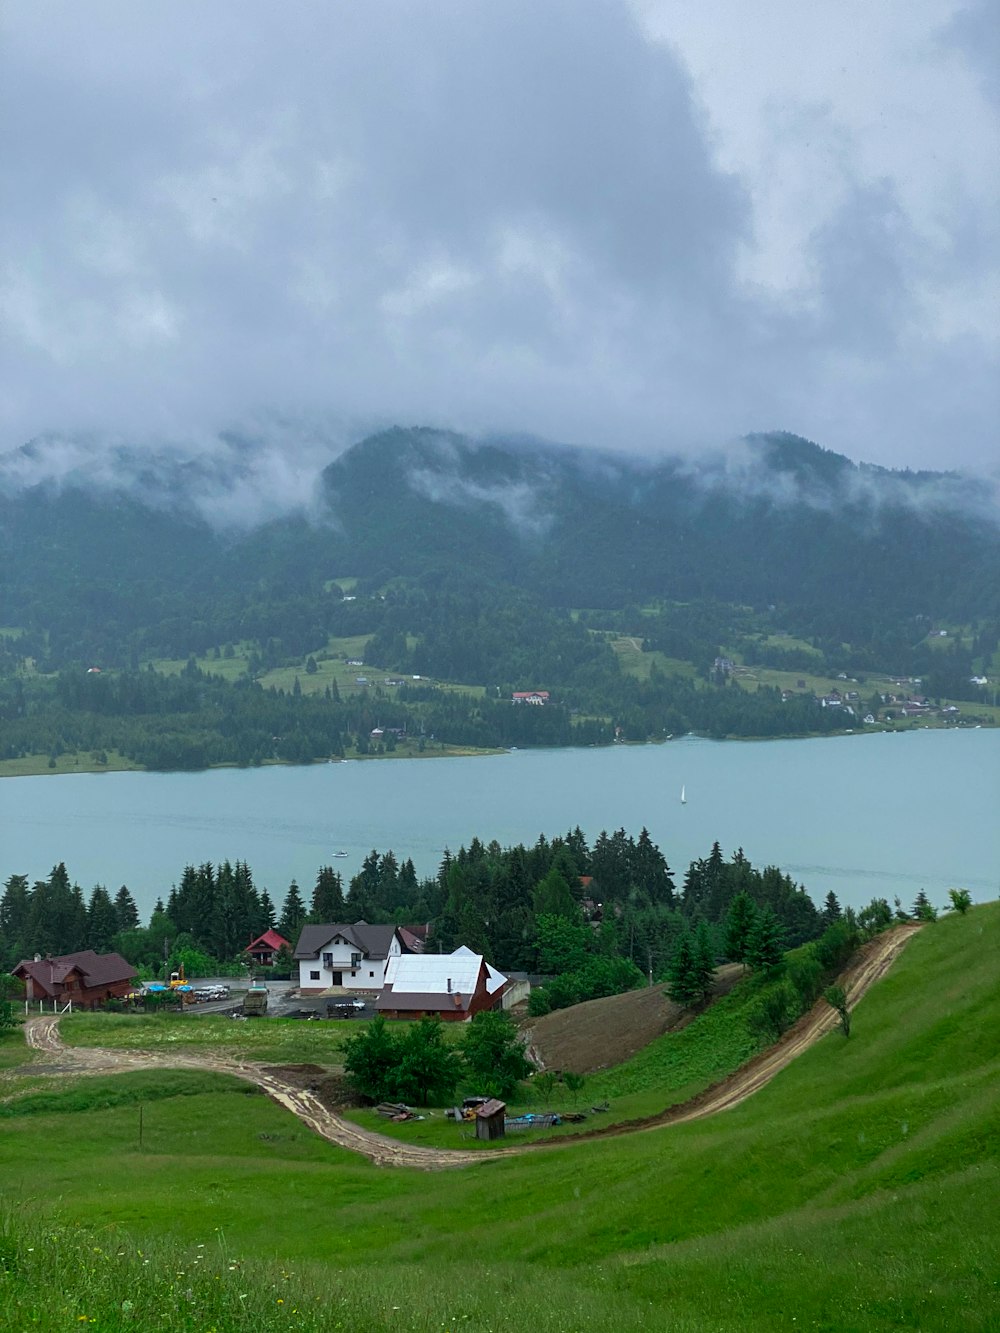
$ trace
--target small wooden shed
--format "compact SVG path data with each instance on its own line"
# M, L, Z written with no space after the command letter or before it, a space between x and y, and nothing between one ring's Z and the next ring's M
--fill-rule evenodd
M490 1099L476 1108L476 1139L491 1140L504 1137L505 1131L506 1104L496 1099Z

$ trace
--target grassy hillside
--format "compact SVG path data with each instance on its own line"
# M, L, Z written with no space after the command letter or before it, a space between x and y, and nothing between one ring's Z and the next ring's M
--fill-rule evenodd
M37 1231L13 1217L1 1228L0 1291L11 1326L66 1329L85 1317L99 1328L509 1330L725 1330L819 1329L834 1333L913 1329L976 1333L997 1325L995 1202L998 1188L1000 1013L996 961L1000 947L1000 904L991 904L923 929L856 1011L850 1040L831 1033L749 1101L715 1119L521 1156L437 1175L380 1170L319 1140L265 1099L227 1080L159 1072L77 1083L24 1104L7 1103L0 1139L0 1173L10 1204L30 1198L29 1215L93 1230L59 1237L69 1256L58 1272ZM137 1276L135 1303L123 1312L122 1295ZM138 1144L139 1103L144 1112L143 1145Z

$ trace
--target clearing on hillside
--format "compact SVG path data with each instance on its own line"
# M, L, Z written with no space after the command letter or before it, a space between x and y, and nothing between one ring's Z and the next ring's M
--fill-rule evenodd
M542 1068L586 1074L617 1065L627 1060L664 1033L684 1027L696 1015L668 999L665 982L651 987L584 1002L534 1020L526 1030L530 1052ZM744 971L738 964L728 964L716 970L712 999L728 994Z

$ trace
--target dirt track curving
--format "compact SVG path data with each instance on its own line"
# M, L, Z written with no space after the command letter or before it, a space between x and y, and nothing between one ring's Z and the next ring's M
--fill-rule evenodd
M710 1116L734 1107L752 1095L838 1023L837 1014L822 999L774 1045L721 1082L687 1102L643 1120L625 1122L572 1137L506 1149L477 1151L440 1149L409 1145L357 1126L327 1107L314 1090L280 1069L201 1054L130 1051L68 1047L60 1039L57 1014L30 1018L24 1027L27 1042L37 1054L35 1062L23 1072L80 1075L108 1074L150 1068L184 1068L229 1074L257 1086L321 1137L343 1148L360 1153L377 1165L436 1170L462 1167L530 1151L567 1147L581 1140L647 1131ZM885 974L919 925L900 925L868 942L840 979L851 1007Z

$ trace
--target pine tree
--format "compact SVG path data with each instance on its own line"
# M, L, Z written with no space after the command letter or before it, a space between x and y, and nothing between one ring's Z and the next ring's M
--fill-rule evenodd
M114 904L116 919L117 931L122 932L135 929L139 926L140 919L136 903L127 886L122 885L115 897Z
M760 910L751 930L747 942L746 961L753 971L775 972L783 963L784 932L776 917L768 906Z
M922 888L917 895L914 904L913 914L916 920L923 922L933 922L937 920L937 911L930 902L924 890Z
M688 1008L699 998L700 992L696 968L694 948L690 934L686 932L681 938L671 961L668 974L667 992L672 1001Z
M345 921L346 907L344 899L342 877L329 865L320 868L312 895L310 917L314 923L338 923Z
M266 888L261 891L259 896L261 929L256 934L263 934L266 930L275 928L276 914L273 902Z
M106 953L112 949L112 940L118 929L118 920L114 905L106 889L101 885L94 885L87 907L86 947L100 953Z
M296 880L292 880L285 898L277 929L280 934L294 944L296 944L307 914Z
M9 971L29 952L27 946L27 931L30 912L30 899L27 876L11 875L6 882L4 894L0 902L0 971Z
M758 915L757 907L747 892L740 892L732 899L725 925L725 955L733 962L746 963L750 936Z
M703 999L710 994L713 986L716 960L710 932L707 922L703 919L698 922L692 953L693 981L697 986L699 994Z
M842 914L841 908L839 902L835 893L831 890L826 896L821 914L821 923L825 929L841 918Z

